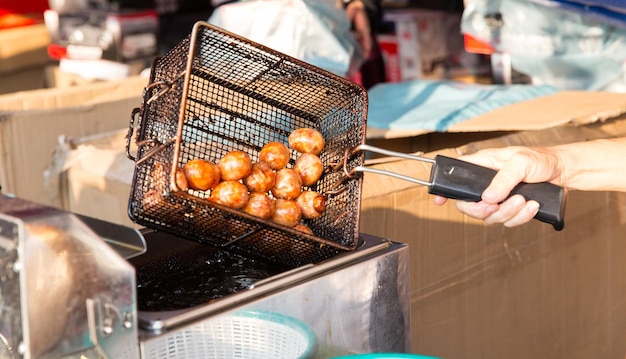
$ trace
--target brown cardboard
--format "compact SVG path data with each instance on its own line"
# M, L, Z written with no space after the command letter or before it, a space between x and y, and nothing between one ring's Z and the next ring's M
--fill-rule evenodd
M46 87L53 88L63 88L77 86L81 86L94 83L100 82L100 80L92 78L83 78L82 76L75 74L71 74L60 70L59 66L55 64L46 66L44 70L45 82Z
M36 24L32 25L0 30L0 62L0 74L3 74L26 68L39 67L51 62L51 60L47 53L47 48L51 40L45 24Z
M149 79L139 76L134 76L127 79L121 80L102 81L93 83L87 83L62 89L56 88L36 89L8 94L0 95L0 113L39 110L51 110L75 106L81 106L133 97L140 96Z
M33 68L20 69L13 72L7 73L0 75L0 95L7 94L19 91L24 91L41 88L45 87L45 78L44 69L40 67L31 67Z
M123 130L88 136L73 142L75 147L67 150L62 154L60 159L63 163L63 169L60 173L61 194L60 194L63 208L72 212L131 227L140 227L129 219L127 208L135 163L127 157L124 151L126 144L126 136L129 131ZM131 150L134 154L134 144Z
M24 199L46 204L56 205L56 198L50 196L50 190L46 188L44 173L59 142L59 137L79 138L99 133L128 128L132 109L141 105L141 93L148 80L144 78L132 78L127 80L106 82L65 89L42 89L0 96L0 140L2 144L0 148L0 181L3 193L11 193Z
M45 80L44 67L53 61L47 54L47 47L50 42L50 37L44 24L33 24L35 25L24 26L6 29L0 29L0 94L5 94L17 91L23 91L45 87Z
M570 192L566 205L565 229L559 233L550 226L537 221L510 230L499 225L489 226L459 213L451 201L443 207L436 206L426 187L388 177L366 173L364 178L361 223L361 231L409 244L411 256L412 340L414 352L445 358L624 358L626 351L626 275L626 194L609 192ZM535 131L524 131L451 149L424 154L431 158L438 153L453 156L472 152L482 148L515 145L547 145L626 135L626 121L623 117L609 118L619 112L600 112L595 116L582 111L585 117L604 121L578 126L571 124ZM402 160L377 165L373 167L425 179L430 175L430 166L414 161ZM534 108L528 108L526 113L535 112Z

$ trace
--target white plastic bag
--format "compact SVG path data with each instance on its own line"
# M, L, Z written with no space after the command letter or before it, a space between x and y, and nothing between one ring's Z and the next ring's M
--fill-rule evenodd
M222 5L216 9L208 20L209 23L296 58L341 76L351 74L362 61L355 38L350 30L350 24L343 9L337 8L334 0L248 0Z

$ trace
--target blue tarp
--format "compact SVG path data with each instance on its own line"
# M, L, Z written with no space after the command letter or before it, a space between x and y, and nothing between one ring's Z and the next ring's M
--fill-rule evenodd
M385 129L422 129L443 132L450 126L491 111L500 107L554 93L558 91L556 87L545 85L493 85L471 84L449 81L416 80L394 83L385 83L377 84L368 91L369 102L368 117L367 123L369 127Z
M566 10L572 11L586 15L589 18L621 28L626 29L626 0L614 0L610 1L592 0L577 1L559 0L530 0L533 2L544 5L557 7Z

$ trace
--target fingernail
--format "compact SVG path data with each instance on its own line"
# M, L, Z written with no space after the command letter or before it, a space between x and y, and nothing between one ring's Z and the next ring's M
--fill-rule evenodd
M501 198L499 193L495 190L488 189L483 192L483 193L481 197L486 202L494 204L500 202Z

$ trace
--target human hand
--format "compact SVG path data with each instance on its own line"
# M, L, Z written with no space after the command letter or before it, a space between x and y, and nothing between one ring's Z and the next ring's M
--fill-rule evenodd
M349 3L345 10L348 18L353 27L355 38L360 47L364 59L368 59L372 51L373 43L372 32L371 27L365 6L361 1L356 0Z
M522 195L515 195L507 198L516 185L522 182L532 183L547 182L560 183L562 172L558 158L553 150L549 148L507 147L500 149L485 149L474 154L461 157L462 160L486 167L498 170L491 183L482 195L482 201L476 202L456 201L456 206L459 211L472 217L480 219L489 224L501 223L507 227L517 226L532 220L539 210L539 203L533 200L527 201ZM444 197L436 196L434 200L436 205L443 205L448 200Z

